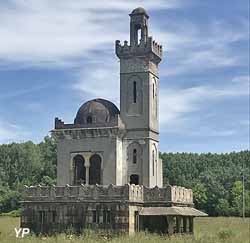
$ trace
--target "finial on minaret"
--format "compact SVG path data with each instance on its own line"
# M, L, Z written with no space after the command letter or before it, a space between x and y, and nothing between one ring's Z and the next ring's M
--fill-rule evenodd
M136 46L140 44L141 43L146 43L148 38L148 19L149 17L144 8L140 7L138 7L131 12L130 17L130 45L132 46Z

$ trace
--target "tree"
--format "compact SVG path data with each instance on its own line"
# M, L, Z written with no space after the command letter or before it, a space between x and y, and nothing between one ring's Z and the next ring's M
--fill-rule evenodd
M242 181L235 181L232 188L232 199L233 213L236 216L242 216L243 211L243 188ZM249 215L250 207L250 191L245 189L245 212L248 216Z
M18 209L20 207L21 193L20 193L17 191L11 190L7 187L0 186L0 212L8 212L12 210Z
M208 198L207 197L207 191L205 185L199 182L198 183L197 182L193 188L193 194L195 206L199 209L202 209L203 205L206 205L207 203Z
M163 165L164 185L170 184L171 185L179 185L193 189L195 206L212 216L225 215L240 215L242 204L242 189L235 182L240 180L242 176L242 164L250 165L250 151L242 151L240 152L235 152L223 154L215 154L209 153L205 154L185 153L162 153L161 157L163 161ZM250 166L245 166L245 188L250 188ZM249 191L245 190L246 215L250 215L250 200Z
M242 184L241 180L242 174L242 166L243 162L247 165L249 164L250 151L242 151L223 154L215 154L209 153L205 154L187 153L164 153L160 154L163 161L163 173L164 185L178 185L193 189L194 201L196 207L208 213L212 216L223 215L241 215L242 211ZM41 143L35 144L30 141L24 143L0 144L0 212L7 211L15 209L19 206L18 202L21 198L24 185L35 185L39 184L50 185L55 184L56 180L57 150L56 152L57 141L51 137L47 136ZM246 212L246 216L250 216L250 191L245 189ZM250 167L246 166L245 171L245 188L250 188Z
M19 207L19 202L21 198L24 185L35 185L39 184L50 185L55 184L56 172L56 164L57 160L56 151L56 142L53 138L49 137L45 137L44 141L37 145L30 141L23 143L17 144L19 143L6 144L0 145L0 213L8 211L13 210Z
M48 176L52 179L55 179L56 177L57 157L57 142L54 138L47 136L43 139L45 140L38 145L41 153L41 161L42 167L40 172L40 176L39 180L41 180L44 176Z
M215 208L219 215L224 216L229 216L231 213L231 209L229 203L226 199L219 199L217 204Z

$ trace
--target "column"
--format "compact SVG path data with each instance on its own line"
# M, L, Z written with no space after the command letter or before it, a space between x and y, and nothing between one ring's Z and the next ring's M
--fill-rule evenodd
M176 233L181 233L181 228L180 230L181 226L181 220L180 216L176 216Z
M139 216L139 231L143 231L144 230L143 223L143 216Z
M167 216L168 226L168 234L171 235L174 233L174 223L173 216Z
M183 219L183 232L186 233L187 233L187 217L184 216Z
M190 216L189 219L189 233L192 233L193 235L194 230L193 221L193 217Z
M103 185L103 163L104 165L103 160L103 156L102 155L98 153L98 154L101 158L101 185Z
M74 172L74 168L75 170L74 165L74 156L76 156L76 154L72 153L71 153L70 157L71 155L70 162L70 183L68 184L74 185L75 180L74 175L75 177Z
M86 183L84 184L89 185L89 165L87 166L88 165L85 166L86 170Z
M84 184L89 185L89 172L90 162L90 158L92 155L92 153L88 152L82 154L84 158L85 162L86 176L86 183Z

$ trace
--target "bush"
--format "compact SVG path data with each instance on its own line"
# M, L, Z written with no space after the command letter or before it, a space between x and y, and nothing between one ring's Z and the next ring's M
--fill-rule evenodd
M232 230L228 229L221 229L218 233L218 235L219 239L223 240L227 240L234 237L234 232Z
M15 217L20 217L21 215L21 209L16 209L18 210L14 210L7 213L4 213L0 214L0 216L4 216Z
M6 188L0 186L0 213L4 213L8 212L12 210L17 210L20 206L20 201L22 197L21 193L17 191L14 191L10 190L7 186Z

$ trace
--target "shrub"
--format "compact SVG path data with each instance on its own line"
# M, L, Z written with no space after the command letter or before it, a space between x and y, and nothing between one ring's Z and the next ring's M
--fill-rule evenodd
M221 229L218 233L218 235L219 239L223 240L227 240L231 238L233 238L234 234L234 232L230 229Z

